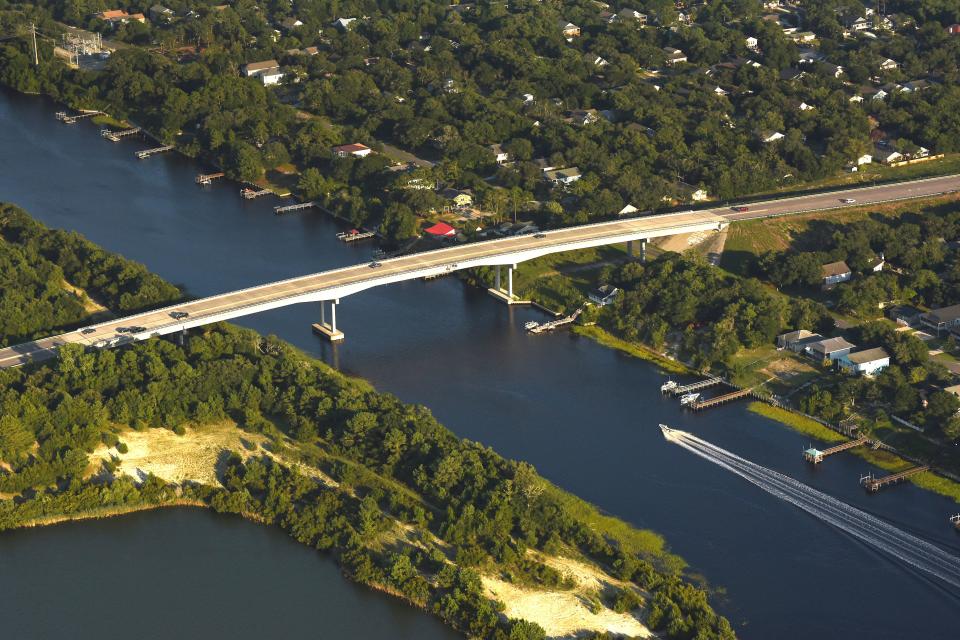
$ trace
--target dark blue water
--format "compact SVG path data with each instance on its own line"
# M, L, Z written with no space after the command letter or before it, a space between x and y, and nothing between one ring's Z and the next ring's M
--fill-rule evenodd
M946 519L959 508L951 501L905 484L867 497L857 481L871 466L849 454L835 456L814 470L800 459L809 439L746 411L741 403L692 416L658 394L663 377L651 366L565 333L532 337L523 332L524 321L541 318L534 310L505 307L454 279L398 284L350 296L338 308L338 324L348 338L335 349L311 335L309 325L319 317L317 305L299 305L240 320L243 325L277 335L408 401L424 403L455 433L491 446L505 456L529 461L554 482L635 525L655 529L713 585L727 592L714 600L744 638L842 637L849 639L955 638L960 620L960 595L734 476L662 439L657 424L661 421L690 431L746 458L795 477L959 554L960 540ZM276 217L268 200L242 201L236 184L193 185L198 166L174 154L136 161L137 142L110 143L100 138L92 124L62 125L53 120L54 106L40 99L0 96L0 199L16 202L49 225L77 230L99 244L137 260L196 295L206 295L368 260L372 245L337 243L338 224L317 211Z
M174 638L367 638L452 639L458 636L433 618L342 578L332 561L274 529L200 509L177 509L133 514L109 520L79 522L0 534L0 615L3 637L17 640L81 638L159 640Z

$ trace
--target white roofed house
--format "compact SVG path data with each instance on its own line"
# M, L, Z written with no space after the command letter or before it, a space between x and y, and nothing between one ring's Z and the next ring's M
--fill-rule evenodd
M304 23L296 17L288 17L281 20L279 24L280 28L288 32L293 30L299 27L303 26Z
M348 30L351 26L358 18L339 18L334 21L333 25L339 29L343 31Z
M748 49L755 51L758 49L758 38L751 36L745 37L745 44Z
M762 143L770 143L778 141L784 138L786 136L784 134L778 131L761 131L756 134Z
M890 365L890 356L884 349L878 348L867 349L848 353L836 359L837 364L839 368L849 373L862 375L871 376L884 369Z
M620 292L618 288L608 284L609 285L603 285L588 294L590 301L600 306L606 306L612 303Z
M587 53L584 55L584 59L587 64L594 67L601 68L609 65L609 62L602 57L595 54Z
M245 77L255 77L260 79L264 86L277 85L284 76L284 73L280 71L280 64L275 60L274 59L250 63L244 65L242 70Z
M509 153L504 150L500 144L493 144L488 147L494 158L495 164L503 164L509 162Z

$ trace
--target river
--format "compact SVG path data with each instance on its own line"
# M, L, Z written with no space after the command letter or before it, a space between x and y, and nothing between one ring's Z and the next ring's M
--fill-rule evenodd
M658 394L663 377L654 367L566 333L529 337L522 323L543 317L532 309L504 307L484 293L449 278L381 287L342 299L337 320L347 340L334 348L311 335L309 327L319 316L317 305L298 305L242 319L238 323L281 337L407 401L426 404L443 423L459 435L489 445L505 456L530 461L545 477L637 526L654 529L721 593L713 600L744 638L842 637L849 639L955 638L960 616L960 594L663 439L656 423L678 426L756 463L796 478L960 555L960 540L946 520L958 507L946 499L905 484L868 497L858 485L858 477L872 467L850 454L837 455L813 470L800 459L809 439L734 404L693 416ZM200 297L369 259L371 244L343 245L333 237L343 227L317 211L275 217L270 199L242 201L236 184L225 182L201 189L193 183L198 165L174 154L136 161L137 142L107 143L90 123L63 125L54 120L55 105L42 99L0 93L0 199L18 204L50 226L77 230L104 247L145 263L153 271ZM112 534L122 539L126 528L116 527ZM185 574L198 570L184 561Z

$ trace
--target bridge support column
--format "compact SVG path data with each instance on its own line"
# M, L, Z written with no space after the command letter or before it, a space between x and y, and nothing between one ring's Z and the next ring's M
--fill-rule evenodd
M507 265L507 287L505 291L502 287L501 270L501 266L496 266L494 287L487 290L491 295L509 305L518 304L530 304L530 301L520 300L515 296L513 289L513 274L517 264Z
M628 258L632 259L634 256L634 245L633 241L626 241L626 253Z
M647 239L640 239L640 258L641 262L645 263L646 261Z
M320 322L312 325L312 329L315 334L326 338L331 342L336 342L344 340L345 336L342 332L337 329L336 318L336 308L339 303L339 299L330 300L331 322L327 323L325 317L325 301L320 301Z

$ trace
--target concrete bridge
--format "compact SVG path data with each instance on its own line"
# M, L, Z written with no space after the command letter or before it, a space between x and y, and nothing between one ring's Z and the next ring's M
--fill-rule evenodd
M58 335L0 349L0 369L54 357L59 346L76 343L95 348L104 348L184 331L191 328L299 303L320 302L320 322L314 327L334 341L344 337L336 326L336 306L341 298L373 287L480 266L497 266L497 289L505 301L513 302L512 275L518 263L548 254L620 243L639 244L642 253L646 240L671 235L721 230L732 221L751 218L772 217L945 194L960 191L960 176L943 177L753 203L745 210L735 211L728 208L674 213L626 219L555 230L539 234L484 241L322 272L187 302L93 325ZM501 267L506 267L507 287L501 291ZM330 309L329 323L325 318L328 304Z

